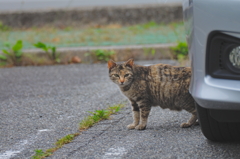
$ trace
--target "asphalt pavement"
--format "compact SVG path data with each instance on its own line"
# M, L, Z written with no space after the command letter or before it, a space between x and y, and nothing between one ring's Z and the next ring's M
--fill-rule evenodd
M104 109L112 105L126 102L126 98L121 94L116 85L111 82L108 78L107 64L77 64L75 65L43 66L39 67L22 67L4 68L0 69L0 159L10 159L8 158L21 159L30 158L34 154L34 150L39 149L45 150L52 147L57 140L69 134L78 132L79 122L89 115L88 111L92 111L100 109ZM112 115L110 120L103 121L84 132L80 135L72 142L65 145L48 158L59 159L76 159L83 158L94 159L103 158L101 159L140 158L144 159L151 158L212 158L220 159L231 158L240 158L240 143L216 143L208 141L201 133L200 126L196 126L186 129L180 128L180 124L188 120L190 114L184 111L178 112L167 110L163 110L158 107L152 109L146 130L141 131L133 130L127 130L126 126L132 122L131 111L130 105L126 103L126 107L116 115ZM176 65L177 61L165 60L159 61L142 61L137 63L143 64L166 63Z

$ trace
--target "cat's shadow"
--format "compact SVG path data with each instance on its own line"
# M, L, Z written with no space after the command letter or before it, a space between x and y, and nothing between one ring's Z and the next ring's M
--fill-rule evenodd
M159 123L155 125L154 123L154 125L150 124L148 124L145 130L162 130L169 131L169 130L174 131L187 130L185 131L190 130L196 130L200 129L200 125L195 125L188 128L182 128L181 129L180 124L176 123L162 123L164 124Z

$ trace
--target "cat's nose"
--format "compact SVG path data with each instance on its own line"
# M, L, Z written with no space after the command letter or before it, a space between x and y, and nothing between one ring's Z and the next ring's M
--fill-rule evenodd
M120 80L120 83L123 84L124 82L124 80Z

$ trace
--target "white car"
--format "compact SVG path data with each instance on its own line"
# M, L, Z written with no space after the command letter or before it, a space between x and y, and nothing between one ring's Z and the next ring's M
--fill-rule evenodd
M240 0L183 0L183 7L184 21L189 49L189 55L191 60L192 72L192 77L191 81L190 92L195 100L198 113L199 122L203 133L207 139L215 141L225 141L240 140Z

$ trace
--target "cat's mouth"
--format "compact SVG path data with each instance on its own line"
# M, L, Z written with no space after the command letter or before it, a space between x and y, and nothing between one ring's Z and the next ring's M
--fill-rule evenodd
M119 83L119 86L124 86L126 84L124 83Z

